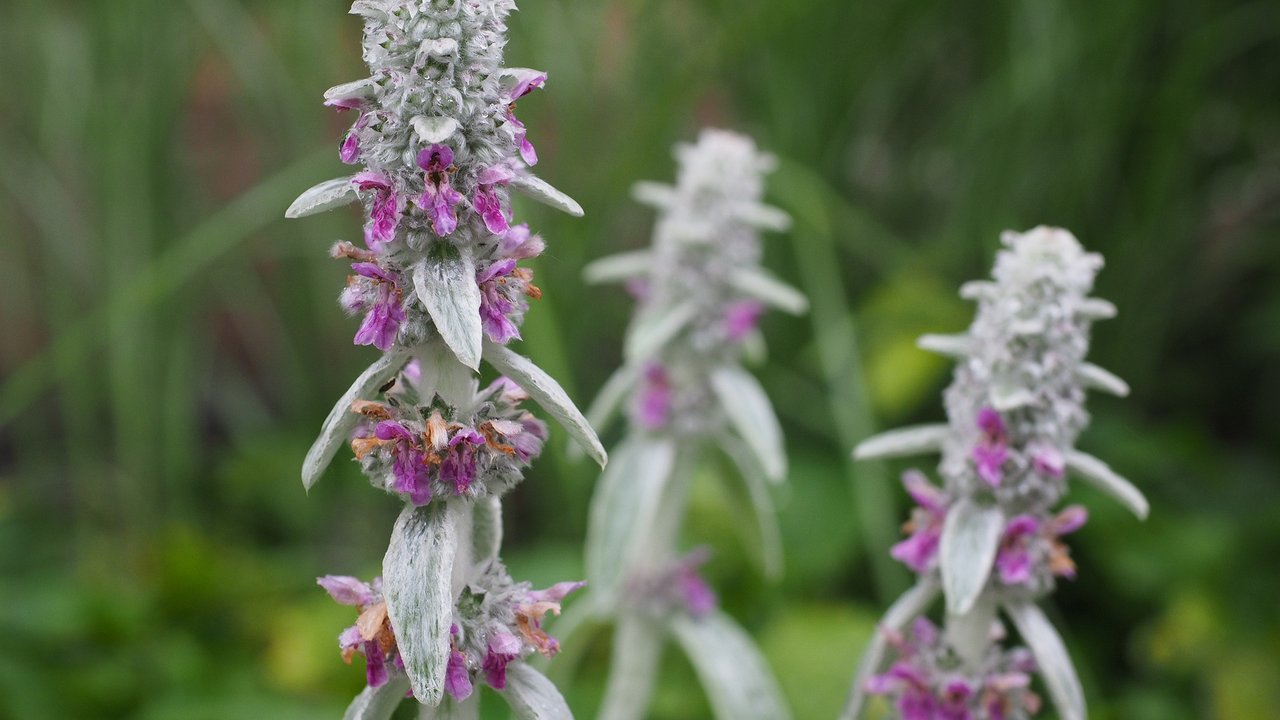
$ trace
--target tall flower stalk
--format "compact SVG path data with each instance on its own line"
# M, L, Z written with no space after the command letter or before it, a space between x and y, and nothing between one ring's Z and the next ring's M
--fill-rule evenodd
M784 480L786 467L781 429L760 384L739 364L745 352L763 345L756 323L767 304L798 314L806 311L806 298L762 270L760 229L784 230L790 222L784 213L761 203L764 175L774 164L749 138L725 131L704 130L695 145L677 146L678 184L638 183L634 196L660 210L652 248L598 260L586 269L590 281L624 281L639 305L625 340L625 364L608 382L588 414L599 428L625 409L629 428L595 491L591 505L586 556L589 590L578 611L615 625L611 671L600 719L617 720L645 717L664 642L672 637L691 660L719 718L785 718L789 716L771 671L745 631L718 608L714 593L697 572L709 556L705 549L682 554L678 542L692 480L699 463L717 450L736 463L752 501L767 573L779 573L780 551L769 485Z
M978 302L977 316L965 335L923 335L918 345L957 360L954 378L944 396L949 423L892 430L859 444L854 455L861 460L940 452L941 488L913 469L902 480L917 506L905 528L910 535L892 549L892 555L917 573L920 580L889 609L856 674L844 718L856 719L868 694L886 695L904 720L943 718L1001 720L1034 716L1042 703L1029 687L1033 673L1038 671L1061 718L1081 720L1087 716L1084 694L1064 643L1036 602L1053 591L1057 578L1074 578L1076 570L1063 537L1081 528L1088 516L1082 505L1058 507L1068 489L1068 476L1093 484L1144 519L1149 506L1140 492L1098 459L1074 448L1089 420L1083 405L1087 389L1125 396L1128 385L1107 371L1085 361L1092 322L1115 316L1113 304L1088 296L1103 258L1085 251L1070 232L1041 226L1025 233L1004 233L991 281L970 282L961 288L961 296ZM1001 613L1010 620L1027 648L1004 649ZM940 631L924 615L940 592L945 598L945 625ZM887 669L881 666L891 646L897 658Z
M337 242L331 255L350 264L351 272L339 304L361 320L353 341L383 352L333 407L303 464L302 481L309 490L344 444L349 444L369 482L406 503L392 533L380 576L367 583L349 576L325 576L318 582L336 601L356 608L355 623L338 638L344 659L364 656L368 686L347 710L347 719L388 718L407 693L423 705L421 717L477 717L480 682L498 690L521 718L568 718L570 711L550 681L522 662L530 653L555 654L559 645L541 625L581 583L567 582L540 591L513 580L501 562L501 497L518 482L547 439L547 427L523 406L530 397L556 418L601 466L607 458L592 429L555 380L505 345L517 337L524 312L541 293L519 261L539 255L544 242L513 218L509 194L512 189L579 216L579 205L529 172L538 156L514 110L516 101L546 83L543 72L502 66L507 16L515 8L512 0L356 0L350 11L364 19L363 55L371 76L327 91L325 103L354 117L338 154L355 172L306 190L286 213L296 218L358 201L366 213L362 243ZM477 374L482 358L503 375L482 389Z

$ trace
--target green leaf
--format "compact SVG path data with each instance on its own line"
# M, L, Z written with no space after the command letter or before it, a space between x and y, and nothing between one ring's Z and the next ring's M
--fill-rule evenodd
M754 377L740 367L725 365L713 370L710 377L712 388L733 427L760 463L766 477L775 482L780 482L786 476L786 459L781 428L768 398Z
M420 705L418 716L418 720L477 720L480 716L480 699L482 694L478 686L466 700L460 702L449 696L445 696L438 706Z
M607 606L614 602L626 569L633 566L633 560L644 544L646 531L650 528L675 461L675 444L671 440L644 435L628 437L615 451L613 462L607 467L598 482L590 504L586 564L591 591Z
M673 308L650 306L638 313L628 329L624 344L624 356L628 363L637 363L650 359L660 351L662 347L674 338L690 323L697 313L697 305L691 300L677 305Z
M294 219L316 214L349 204L358 200L358 195L349 176L322 182L306 190L290 205L285 214L286 218Z
M499 344L486 340L483 346L483 357L498 371L507 376L529 394L540 406L554 417L565 429L602 468L606 465L608 457L594 430L558 383L529 359Z
M523 174L515 176L510 182L510 186L522 194L541 203L576 217L584 216L584 211L576 201L538 177L528 174Z
M453 620L452 574L458 541L456 529L461 514L470 510L468 500L434 501L422 507L407 506L397 519L383 563L383 590L399 650L415 696L422 703L434 706L439 704L442 696L449 649L449 629Z
M853 458L861 460L901 457L940 452L949 432L949 426L944 423L905 427L881 433L860 442L854 449Z
M776 680L765 659L746 632L724 613L717 611L700 618L693 618L683 614L676 615L671 622L672 632L693 665L719 720L786 720L790 715Z
M507 686L500 693L510 706L517 720L572 720L572 713L564 699L556 688L547 678L524 662L516 662L507 667Z
M993 566L1005 520L999 507L982 505L966 497L958 501L948 510L939 546L939 560L948 613L962 616L971 609L984 588Z
M777 514L766 478L756 463L750 461L749 454L740 439L730 436L719 438L721 447L737 468L750 497L761 543L761 569L766 578L776 581L782 577L784 556Z
M648 250L641 250L612 255L592 261L583 269L583 276L587 283L596 284L624 281L639 276L647 276L650 272L654 254Z
M339 447L344 445L360 417L351 411L351 404L357 400L368 400L409 361L410 351L399 347L394 347L363 372L337 402L324 421L320 433L305 457L302 468L302 482L308 491L331 462Z
M1071 659L1061 638L1043 612L1033 601L1016 601L1004 604L1005 611L1013 621L1023 640L1031 650L1056 708L1063 720L1085 720L1087 713L1085 697Z
M497 557L501 546L503 534L502 507L499 498L490 496L473 501L474 507L472 525L472 553L473 561L479 564Z
M597 720L641 720L646 717L654 689L666 633L654 626L654 622L648 615L628 614L619 617L613 639L611 660L603 704Z
M481 294L476 279L476 266L469 253L461 252L446 243L440 243L440 252L422 261L414 268L413 279L416 293L434 322L440 336L462 364L474 371L480 364L483 330L480 314Z
M808 300L803 293L791 286L777 279L762 269L745 267L734 270L730 277L730 282L734 288L755 299L793 315L801 315L808 311Z
M343 720L389 720L404 698L409 686L408 678L404 674L393 673L385 684L377 688L367 687L353 700L344 713Z
M1126 479L1116 473L1103 461L1087 453L1071 450L1066 453L1066 468L1077 476L1093 485L1119 502L1141 519L1145 520L1149 512L1149 504L1142 492Z

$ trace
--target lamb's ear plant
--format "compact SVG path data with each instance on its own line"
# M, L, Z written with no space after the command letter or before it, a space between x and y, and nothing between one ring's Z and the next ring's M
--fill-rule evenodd
M919 575L918 583L889 608L856 673L843 718L857 718L869 694L886 695L904 720L924 720L937 717L1003 720L1034 716L1042 703L1029 684L1038 671L1060 718L1082 720L1087 717L1084 693L1063 641L1037 603L1054 589L1056 577L1074 578L1076 570L1062 537L1079 529L1087 518L1082 505L1056 509L1068 489L1067 477L1090 483L1144 519L1149 509L1142 493L1098 459L1074 448L1076 440L1089 421L1083 405L1087 389L1125 396L1129 390L1122 380L1085 360L1092 322L1115 316L1113 304L1088 296L1103 258L1084 251L1072 233L1042 226L1024 233L1004 233L991 281L967 282L960 295L978 302L977 316L966 334L922 336L919 347L956 359L955 376L944 397L949 423L897 429L865 440L854 452L861 459L940 453L941 489L913 469L902 480L917 505L905 530L910 533L891 553ZM1027 648L1004 649L1002 615L1010 621ZM945 625L940 632L925 615L938 595L944 596ZM896 651L896 661L883 669L889 647Z
M359 609L355 624L339 637L343 658L364 655L368 685L346 712L348 720L388 718L407 693L422 704L421 717L476 718L481 679L504 697L520 718L568 718L570 711L550 681L522 662L529 653L555 654L559 644L540 625L580 583L561 583L540 592L512 579L499 559L502 527L500 498L522 479L522 471L541 451L548 429L522 405L530 397L556 418L602 467L607 457L591 428L554 379L505 345L516 338L529 301L541 293L519 261L542 252L542 240L512 218L508 193L512 189L579 216L579 205L529 172L537 155L514 111L516 100L545 84L544 73L502 66L507 16L515 8L512 0L356 0L350 11L364 19L363 53L372 75L326 91L325 103L354 116L338 154L357 171L306 190L287 211L291 218L359 202L367 213L363 246L339 241L331 254L352 264L339 304L351 315L364 315L354 341L383 352L337 402L303 464L302 481L310 489L343 445L349 444L371 484L405 501L383 561L382 576L368 583L346 576L324 576L318 582L336 600ZM503 375L480 389L477 372L483 359Z
M586 553L589 594L574 610L615 626L611 670L599 718L613 720L646 717L665 641L673 638L689 658L718 718L780 720L789 714L772 673L747 633L717 606L717 598L696 570L708 557L704 549L682 554L679 544L688 495L699 464L723 455L736 470L755 515L742 521L758 527L765 573L777 576L782 558L769 485L785 479L786 465L781 427L761 386L741 365L743 354L763 348L757 322L766 305L801 314L807 306L804 296L761 269L761 230L784 230L790 222L784 213L762 203L764 175L774 163L746 137L725 131L703 130L696 144L677 146L678 184L638 183L634 197L659 209L652 248L597 260L585 270L590 281L624 281L639 305L626 337L624 365L609 380L588 414L598 428L620 414L629 415L628 429L598 485L591 502Z

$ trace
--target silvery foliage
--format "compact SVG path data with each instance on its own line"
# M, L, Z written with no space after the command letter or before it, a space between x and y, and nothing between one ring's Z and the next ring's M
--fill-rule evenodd
M1061 638L1035 602L1053 590L1055 575L1074 576L1074 567L1063 544L1046 527L1069 533L1084 522L1084 509L1076 505L1053 517L1052 512L1067 490L1067 474L1098 487L1144 519L1148 508L1142 494L1100 460L1075 449L1075 441L1090 419L1084 408L1085 390L1100 390L1123 396L1129 390L1122 380L1086 360L1091 323L1114 316L1114 305L1088 296L1103 258L1084 250L1071 232L1039 226L1025 233L1004 232L991 281L969 282L961 288L961 296L978 302L977 316L965 335L921 337L920 346L956 359L955 378L944 394L948 423L893 430L863 441L853 453L859 459L899 457L938 452L943 489L930 487L918 471L903 479L920 505L909 526L914 536L895 548L895 555L920 573L919 581L886 615L857 672L843 718L857 718L874 675L881 670L887 647L916 618L921 617L940 594L944 597L947 624L944 639L960 671L977 675L979 664L995 650L1000 610L1011 621L1028 647L1061 718L1080 720L1088 716L1081 686ZM1009 717L1027 717L1037 703L1005 709Z
M540 293L516 261L538 254L542 241L511 222L509 189L576 215L583 214L577 203L529 172L537 157L514 113L514 99L544 84L545 74L502 65L507 15L515 9L513 0L355 0L350 11L364 20L363 56L372 75L326 91L325 103L358 115L340 150L344 163L364 165L360 173L318 184L301 195L285 215L297 218L360 201L365 208L365 248L339 242L333 256L355 261L342 304L352 313L367 312L356 343L377 345L384 352L339 399L304 462L302 480L308 490L348 440L373 484L408 499L393 532L380 581L369 586L346 576L320 579L334 597L363 611L352 636L402 662L352 703L346 718L389 718L408 688L422 705L422 717L475 717L479 693L467 700L454 692L490 668L496 640L501 647L502 693L520 718L565 718L571 715L553 685L519 660L535 649L550 654L556 646L537 624L576 583L537 592L511 580L497 557L501 539L500 496L521 479L521 470L540 450L546 427L518 405L529 396L555 417L602 467L607 459L595 433L555 380L504 344L518 334L527 301ZM480 390L475 375L482 358L508 377Z
M785 213L763 204L764 176L775 163L745 136L721 130L703 130L696 144L676 146L679 174L676 186L640 182L633 193L660 212L650 249L600 259L586 268L588 280L625 281L640 303L626 337L624 366L608 381L587 416L600 429L618 415L629 414L630 424L592 498L587 545L588 597L570 610L579 625L610 623L615 626L611 673L600 718L611 720L645 717L664 644L669 637L689 656L718 718L785 718L790 715L771 671L746 632L715 606L715 596L695 572L703 558L698 552L679 558L676 546L692 478L707 451L720 450L738 467L759 534L762 564L770 577L780 573L781 553L769 484L785 479L786 465L780 425L762 388L741 365L742 356L763 347L756 320L766 303L799 314L808 307L803 295L762 270L760 230L783 230L789 222Z

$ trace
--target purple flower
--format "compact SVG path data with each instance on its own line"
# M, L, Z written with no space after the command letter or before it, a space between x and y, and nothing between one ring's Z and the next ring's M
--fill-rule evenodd
M983 435L972 450L972 457L976 463L978 475L993 488L999 486L1003 478L1001 467L1008 457L1008 442L1004 422L998 413L991 407L985 406L978 412L977 423Z
M500 200L495 189L497 185L505 185L514 177L514 173L506 165L496 165L482 171L477 179L478 184L472 203L474 209L482 218L488 230L495 235L501 235L509 229L509 220L503 211Z
M545 74L533 72L525 74L519 78L516 84L509 93L509 102L506 114L506 119L511 130L513 139L517 146L522 159L530 166L536 165L538 160L536 152L533 146L528 140L526 126L516 118L514 111L516 100L535 89L540 88L544 85L546 78Z
M956 678L948 681L941 688L940 705L938 709L938 720L972 720L972 715L968 706L973 693L971 686L963 679Z
M527 94L533 90L542 88L546 82L547 76L544 72L529 70L522 70L518 72L517 82L508 94L509 101L512 102Z
M1047 443L1036 443L1030 448L1033 467L1039 473L1060 480L1065 474L1065 459L1062 453L1055 447Z
M375 195L370 210L370 221L365 228L365 240L368 247L374 250L381 250L384 245L394 239L396 229L402 208L400 200L395 193L390 180L381 174L365 171L355 175L351 181L359 191L374 191Z
M369 306L368 311L353 340L356 345L372 345L383 351L389 350L394 343L400 326L406 318L396 275L372 263L353 263L352 268L359 276L369 279L376 289L371 307L366 294L343 294L342 301L348 311L357 311Z
M520 224L509 228L501 237L499 248L500 254L504 257L516 259L525 259L539 256L545 249L545 244L541 237L531 234L527 224Z
M947 510L947 498L941 490L929 483L924 474L915 469L902 474L902 482L909 494L919 506L912 511L911 519L904 525L904 531L911 533L908 538L894 545L890 553L893 558L902 562L917 573L924 573L930 568L936 558Z
M358 131L368 125L370 114L362 112L347 135L340 148L340 160L346 164L356 164L358 161L360 148L359 147Z
M507 316L518 308L517 303L512 299L509 278L516 270L516 261L512 259L504 259L493 263L477 273L477 280L481 293L481 301L480 312L485 332L492 341L502 344L520 338L519 329Z
M420 506L430 502L432 496L429 469L425 462L423 451L419 448L416 436L401 424L389 420L380 422L375 429L375 436L380 440L393 443L394 460L392 469L395 489L409 496L414 505Z
M678 590L686 610L693 618L701 618L713 612L718 605L718 597L697 571L695 566L688 564L683 564L677 574Z
M431 219L433 228L437 235L445 236L453 232L457 225L457 217L454 208L464 197L450 185L450 176L454 171L453 164L453 151L447 145L434 144L420 151L417 158L418 165L426 172L426 185L419 203Z
M456 642L459 632L458 626L455 624L451 626L451 638L449 659L447 663L444 690L457 701L466 700L473 693L473 687L468 669L465 655L457 649Z
M514 635L504 632L495 632L490 636L482 666L488 684L496 690L503 690L506 686L506 667L512 661L518 658L523 646L520 640Z
M366 657L366 680L369 687L379 687L387 682L388 676L386 665L389 653L398 664L400 659L385 602L380 595L380 579L375 579L372 584L366 584L353 577L345 576L324 576L316 580L335 600L346 605L356 605L361 611L354 625L344 630L339 637L339 645L345 662L350 663L357 652Z
M529 417L521 422L522 432L509 438L513 451L518 459L525 463L529 462L540 453L547 436L547 430L545 424L535 418Z
M1050 572L1057 576L1074 579L1076 575L1076 566L1070 556L1069 548L1059 540L1060 536L1072 533L1081 528L1087 520L1087 511L1083 506L1075 505L1068 507L1046 523L1045 530L1049 544L1048 561Z
M364 643L364 653L366 660L366 678L368 686L374 688L380 687L388 681L388 674L385 662L385 655L376 639Z
M526 596L530 602L550 602L559 603L568 595L586 586L586 581L565 581L556 584L551 587L544 590L529 591Z
M1033 559L1031 552L1031 545L1039 529L1039 523L1033 515L1022 514L1015 517L1009 521L1002 537L995 563L1002 582L1007 585L1026 584L1032 579Z
M509 227L507 217L504 215L500 200L493 186L479 185L473 198L473 206L475 210L482 218L488 230L495 235L505 232Z
M925 673L908 661L895 662L886 673L870 677L865 686L868 693L883 695L898 695L896 706L903 720L938 720L937 712L938 704L927 682Z
M639 389L634 398L632 410L633 420L644 429L654 431L662 429L667 423L671 407L672 391L670 379L664 366L654 360L645 366Z
M724 314L724 326L728 339L732 342L741 342L757 325L764 308L762 304L753 300L741 300L730 303L726 306Z
M343 576L327 575L317 579L317 584L324 588L334 600L344 605L357 606L369 605L376 601L377 596L371 586L351 576Z
M441 482L452 482L458 495L464 494L476 478L476 448L485 444L485 439L482 434L471 428L465 427L456 431L448 443L445 455L440 465L439 478Z

